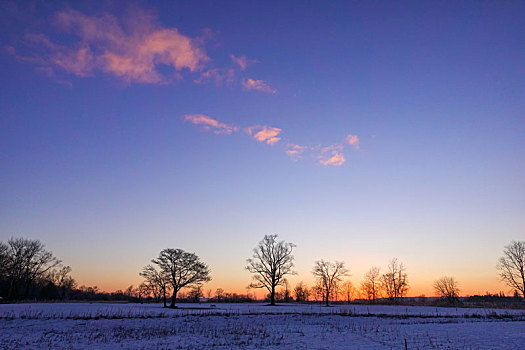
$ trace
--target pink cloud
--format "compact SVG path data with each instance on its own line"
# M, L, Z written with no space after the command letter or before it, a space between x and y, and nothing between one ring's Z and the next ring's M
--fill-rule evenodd
M249 78L245 79L243 79L242 84L243 88L246 90L253 90L266 93L274 94L278 91L272 87L262 80L256 80Z
M339 144L329 146L321 149L321 156L320 154L319 159L320 164L327 166L342 166L345 162L345 158L342 152L343 146Z
M348 134L345 139L345 143L346 142L355 148L356 150L360 148L360 140L358 136L357 135L349 134Z
M231 134L234 132L238 131L239 127L229 124L222 123L206 115L202 114L195 114L191 115L185 115L184 120L192 123L193 124L201 126L204 131L209 131L213 130L214 134Z
M244 130L255 139L260 142L263 142L272 145L276 144L281 138L277 136L281 133L282 129L274 127L266 126L250 126Z
M77 76L84 77L97 70L114 75L129 83L134 82L142 83L161 84L167 82L171 79L163 75L158 69L161 65L171 67L177 75L179 71L186 70L190 72L197 72L202 70L210 59L199 45L197 39L193 39L180 33L176 28L162 28L156 21L154 17L144 12L137 12L131 20L124 17L125 27L113 16L109 14L104 14L100 16L89 16L74 10L67 10L56 13L54 20L54 24L66 33L75 35L77 42L67 46L54 43L44 35L30 35L26 37L27 41L39 45L39 55L34 55L44 61L40 65L64 71Z
M285 153L293 159L291 160L295 160L300 157L303 152L309 147L305 146L301 146L297 144L290 144L290 143L286 145L286 148Z
M256 60L250 59L249 59L245 56L243 56L237 57L232 54L231 53L230 57L234 63L238 65L241 71L245 71L249 64L250 65L257 62Z

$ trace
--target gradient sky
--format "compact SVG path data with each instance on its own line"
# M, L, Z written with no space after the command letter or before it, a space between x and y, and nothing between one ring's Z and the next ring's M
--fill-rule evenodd
M280 238L296 244L296 269L299 274L290 278L292 286L300 280L312 285L311 270L316 259L345 260L355 286L371 266L385 267L394 256L407 266L411 295L433 295L432 282L445 274L457 277L463 294L509 291L498 279L496 264L506 243L525 239L525 3L521 1L373 2L334 1L244 2L191 1L119 2L2 2L0 10L0 241L15 235L39 239L71 268L78 283L113 290L140 283L139 270L164 247L180 248L196 253L211 267L213 280L205 288L244 292L252 277L243 267L253 248L265 234L277 233Z

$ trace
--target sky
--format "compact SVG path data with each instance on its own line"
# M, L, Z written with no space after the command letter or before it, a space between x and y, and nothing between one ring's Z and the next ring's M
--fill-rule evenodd
M498 279L497 262L506 244L525 237L525 4L520 1L393 2L369 1L157 1L153 2L75 1L2 1L0 13L0 240L21 236L39 240L73 270L72 276L80 283L110 291L141 283L138 272L165 248L179 248L195 253L210 266L213 280L203 287L245 293L252 277L244 268L253 249L266 233L295 244L296 275L288 277L292 288L299 280L313 286L312 268L316 260L344 261L356 287L369 267L378 266L383 273L394 256L405 265L410 285L409 296L434 295L432 282L441 276L455 276L464 295L511 291Z

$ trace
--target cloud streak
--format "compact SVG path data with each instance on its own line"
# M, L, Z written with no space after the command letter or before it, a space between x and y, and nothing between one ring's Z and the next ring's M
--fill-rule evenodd
M246 132L256 140L265 143L269 145L273 145L277 143L281 138L277 136L281 133L282 129L274 127L256 125L258 126L252 126L245 128Z
M216 134L231 134L239 130L240 127L229 124L222 123L206 115L202 114L189 114L184 116L184 120L201 127L203 131L212 131Z
M274 94L278 91L277 90L271 87L269 84L262 80L255 80L250 78L246 78L242 80L242 85L244 89L249 91L252 90L261 92L265 93Z
M321 154L319 157L319 163L325 166L340 166L344 164L346 160L342 152L344 147L340 144L335 144L321 149Z
M288 143L285 149L285 153L294 161L301 157L304 151L308 149L308 147L307 146L303 146L296 144Z
M249 59L245 56L243 56L237 57L232 54L231 53L230 57L233 62L237 65L238 65L240 70L243 71L250 65L255 63L258 61L251 59Z
M360 147L358 135L348 133L343 142L324 147L317 146L313 147L288 142L281 145L285 153L292 161L296 161L301 158L306 154L316 157L318 164L325 166L339 167L345 164L346 160L344 152L346 143L356 150ZM203 114L189 114L184 116L184 120L198 126L204 131L211 131L216 134L232 134L241 128L237 125L223 123L213 118ZM258 142L267 144L273 146L282 141L282 129L266 125L253 125L243 129L245 133Z

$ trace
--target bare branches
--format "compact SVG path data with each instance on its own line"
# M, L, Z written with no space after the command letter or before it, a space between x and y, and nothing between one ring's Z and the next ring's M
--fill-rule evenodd
M398 262L397 258L393 258L388 266L388 273L381 275L381 282L383 290L388 298L396 302L405 295L409 288L408 283L407 274L405 273L406 269L402 263Z
M457 301L459 296L459 289L458 282L453 277L445 276L435 281L433 285L434 289L439 296L447 299L448 302L453 303Z
M270 294L270 301L271 305L275 305L275 288L284 283L284 276L288 274L296 274L293 270L294 265L292 252L295 247L294 243L287 243L283 241L277 241L277 234L272 235L266 235L253 250L252 258L247 259L247 264L246 269L253 274L254 281L248 286L251 288L266 288Z
M375 302L375 299L380 296L380 287L381 287L379 278L380 276L380 269L377 267L371 267L369 271L365 275L360 287L362 294L370 301Z
M497 267L500 272L501 280L505 282L510 287L521 292L522 295L525 299L525 241L513 241L504 248L504 256L500 258Z
M172 299L170 307L175 307L176 297L177 293L184 287L195 287L199 286L203 283L211 280L209 267L205 264L201 262L196 254L186 252L181 249L173 249L169 248L161 251L158 258L151 261L160 267L162 274L168 276L171 286L173 290Z
M348 269L344 266L344 262L337 261L334 263L322 260L320 260L315 262L313 271L312 272L317 279L320 287L322 288L326 305L329 306L330 296L334 289L337 283L340 282L342 277L348 275Z
M37 279L42 277L62 262L51 254L53 253L46 250L44 245L38 240L33 240L21 238L10 238L7 243L0 246L0 259L3 265L1 269L7 280L8 288L7 299L20 299L28 296L30 287Z

